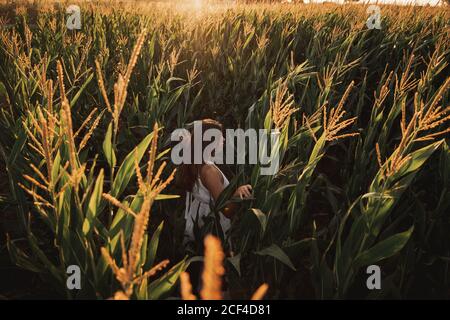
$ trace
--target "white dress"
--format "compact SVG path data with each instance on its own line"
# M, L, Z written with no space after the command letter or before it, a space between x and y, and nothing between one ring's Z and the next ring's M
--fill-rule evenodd
M204 225L203 218L212 212L210 203L214 203L214 200L208 189L202 184L200 177L198 176L191 192L186 192L186 205L185 214L186 224L184 238L184 243L195 240L194 233L194 227L195 221L198 221L198 226L201 227ZM221 227L224 234L228 231L231 225L231 221L220 212L219 214ZM224 183L224 187L228 186L229 182L228 180L219 168L212 163L207 163L215 166L223 176Z

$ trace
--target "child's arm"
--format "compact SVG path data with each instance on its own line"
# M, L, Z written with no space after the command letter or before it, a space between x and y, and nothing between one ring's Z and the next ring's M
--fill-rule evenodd
M200 177L203 184L209 191L216 202L221 193L225 188L222 174L217 169L215 166L209 165L203 165L200 171ZM251 196L251 186L249 185L240 186L233 195L242 198L247 198ZM237 203L228 203L222 211L225 216L230 219L235 213L238 207Z

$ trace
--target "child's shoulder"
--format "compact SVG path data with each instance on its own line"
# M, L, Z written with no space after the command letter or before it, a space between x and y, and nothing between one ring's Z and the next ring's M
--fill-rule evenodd
M210 163L206 163L202 165L200 169L200 174L203 175L216 174L220 174L220 172L219 170L214 164Z
M209 180L209 178L219 178L221 181L222 179L222 174L220 170L213 164L209 163L205 163L200 169L199 173L202 181Z

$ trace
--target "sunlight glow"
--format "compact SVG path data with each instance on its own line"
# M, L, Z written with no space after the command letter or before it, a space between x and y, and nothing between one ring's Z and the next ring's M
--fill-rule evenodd
M203 1L201 0L194 0L194 2L193 7L197 10L201 10L203 5Z

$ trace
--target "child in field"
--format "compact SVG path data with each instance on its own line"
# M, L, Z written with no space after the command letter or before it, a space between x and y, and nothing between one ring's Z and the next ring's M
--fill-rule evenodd
M204 152L206 147L212 143L208 141L204 142L202 137L195 137L194 132L196 130L191 130L189 137L190 141L184 141L190 146L191 154L191 160L190 164L182 164L179 169L178 184L186 193L186 202L185 215L186 223L184 239L184 243L195 240L194 233L194 224L197 220L200 228L203 224L203 217L207 216L211 211L210 204L216 202L223 190L228 186L229 182L226 177L214 162L214 157L204 157ZM214 141L219 149L223 148L223 129L222 124L214 120L209 119L206 119L196 122L196 126L201 125L201 130L203 136L208 129L220 130L220 141ZM230 226L230 220L233 216L237 208L234 204L230 203L219 213L220 217L220 225L225 235ZM252 189L250 185L242 185L236 189L233 196L243 199L251 197ZM195 152L199 153L201 150L201 164L194 164ZM194 141L201 142L201 148L194 150Z

